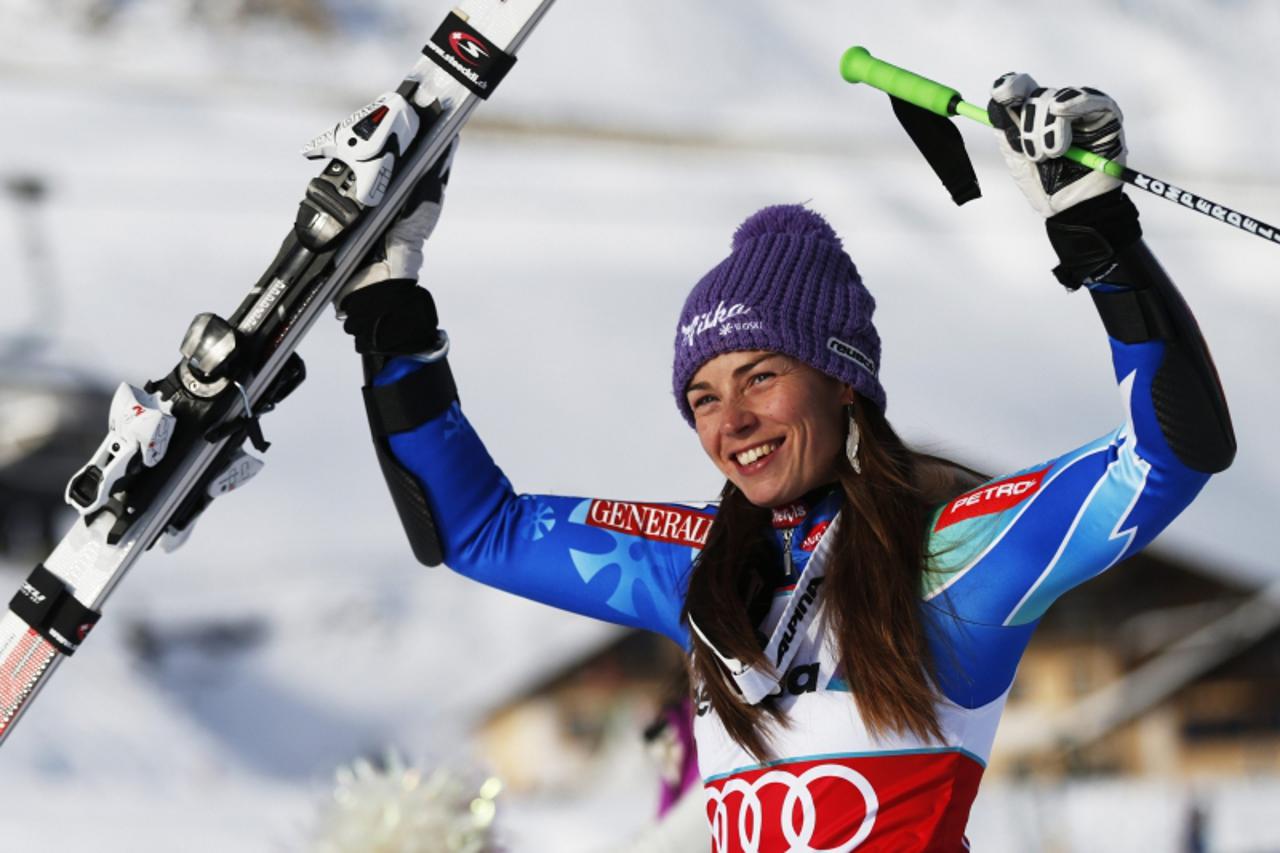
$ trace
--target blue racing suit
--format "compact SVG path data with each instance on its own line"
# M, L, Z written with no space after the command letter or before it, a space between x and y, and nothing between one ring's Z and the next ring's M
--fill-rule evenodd
M927 533L931 560L920 599L934 660L942 742L874 735L864 728L821 619L807 625L776 697L793 722L773 743L778 759L763 766L731 740L704 703L695 728L716 849L774 851L808 847L871 850L962 850L965 823L1020 656L1043 613L1058 596L1146 546L1233 457L1234 442L1220 387L1197 328L1173 286L1139 241L1111 281L1088 282L1107 331L1124 417L1117 428L1066 453L990 481L934 508ZM714 507L516 493L465 417L450 383L430 416L404 429L374 429L380 449L403 477L392 489L416 488L414 502L433 524L440 557L451 569L493 587L598 619L661 633L688 650L690 629L680 616L689 574L715 516ZM779 559L790 553L790 572L760 630L769 637L823 551L824 534L839 520L840 494L827 488L775 519ZM377 369L367 395L405 396L421 363L400 357Z

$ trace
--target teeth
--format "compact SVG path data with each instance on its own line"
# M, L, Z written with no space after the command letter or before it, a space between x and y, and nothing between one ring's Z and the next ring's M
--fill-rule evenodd
M741 452L735 456L740 465L749 465L777 449L779 443L769 443Z

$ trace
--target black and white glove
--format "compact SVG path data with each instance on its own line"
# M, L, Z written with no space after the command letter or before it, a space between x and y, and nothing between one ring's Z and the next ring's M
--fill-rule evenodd
M1123 165L1126 157L1122 112L1108 95L1089 87L1043 88L1030 75L1010 72L995 80L988 109L1004 159L1018 186L1036 210L1046 218L1118 188L1122 183L1117 179L1061 157L1073 145Z
M438 328L438 314L431 294L417 283L423 260L423 245L433 232L439 219L456 145L456 139L412 190L401 214L388 230L383 240L372 250L364 267L357 271L334 299L338 318L344 321L344 330L354 337L357 353L385 356L422 354L442 349L443 337Z

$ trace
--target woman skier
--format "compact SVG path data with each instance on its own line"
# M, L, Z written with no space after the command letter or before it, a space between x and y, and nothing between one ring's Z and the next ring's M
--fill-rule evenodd
M447 165L424 185L384 251L339 301L370 378L365 395L379 457L416 554L487 584L576 612L666 634L689 652L696 705L695 740L716 851L966 850L965 826L1018 661L1045 608L1064 592L1142 549L1234 458L1235 444L1227 408L1208 350L1184 301L1142 241L1137 212L1114 179L1058 158L1072 143L1122 163L1126 157L1119 110L1108 96L1088 88L1043 89L1025 74L997 79L990 106L1001 150L1018 185L1041 214L1060 261L1054 276L1070 290L1087 288L1106 330L1124 410L1122 426L1063 455L980 484L961 468L908 449L887 422L873 300L832 228L817 213L796 205L764 208L738 227L729 256L695 284L676 325L673 381L677 407L726 481L716 508L516 494L461 413L430 294L416 285L420 246L437 218Z

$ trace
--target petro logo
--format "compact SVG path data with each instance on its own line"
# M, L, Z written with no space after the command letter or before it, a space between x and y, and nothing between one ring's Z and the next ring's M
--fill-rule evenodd
M488 58L490 54L483 44L470 34L459 31L455 31L449 34L449 44L452 51L463 61L474 66L480 65L483 60Z
M862 844L872 833L878 810L878 797L871 783L858 771L840 764L819 764L797 775L786 769L774 769L750 781L740 778L727 779L719 788L713 783L705 788L715 853L728 853L732 850L760 853L764 850L784 849L780 842L785 841L787 850L820 850L824 853L848 853ZM818 801L823 802L827 810L839 809L841 815L849 814L851 802L847 786L853 786L864 803L864 816L852 834L842 839L829 839L830 826L819 835ZM786 791L779 806L775 801L766 807L763 793L772 786L780 786ZM736 814L730 815L730 799L738 795ZM824 815L828 821L838 819L838 815ZM736 844L729 836L736 830Z
M987 484L964 494L951 501L938 517L934 530L939 531L959 522L1009 509L1027 499L1039 489L1043 480L1050 468L1045 469Z

